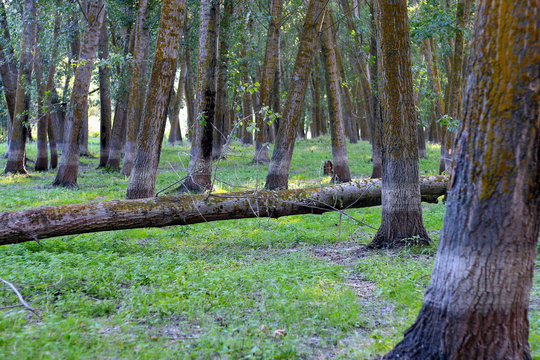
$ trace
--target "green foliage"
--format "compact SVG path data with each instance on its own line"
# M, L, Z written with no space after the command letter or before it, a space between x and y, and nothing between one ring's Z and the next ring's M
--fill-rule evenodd
M138 229L61 237L30 243L0 247L0 277L15 284L27 301L42 312L42 320L33 318L22 308L0 309L0 358L153 358L168 359L253 358L278 359L307 358L368 359L389 349L401 338L402 332L414 321L429 279L435 248L369 253L361 251L359 245L369 242L380 222L380 207L346 211L356 221L336 213L268 219L235 220L160 229ZM13 210L53 204L120 199L125 196L127 179L116 173L96 170L97 159L82 158L78 191L50 187L56 172L51 171L26 177L9 175L0 177L0 210ZM216 185L218 192L262 187L267 168L251 162L253 150L233 141L231 153L220 164ZM297 142L291 168L291 187L300 187L328 183L330 178L321 174L321 162L331 158L330 138L321 138ZM163 188L183 176L182 168L172 171L172 164L188 163L187 147L164 147L157 188ZM352 175L356 177L367 176L371 170L369 143L348 144ZM432 238L437 242L445 206L423 204L424 222ZM539 351L538 302L540 285L536 276L532 295L531 338L533 350ZM421 173L436 173L440 148L428 145L428 159L421 159ZM16 297L6 286L0 286L0 307L19 304ZM98 139L90 139L90 152L98 153ZM28 147L28 157L35 158L35 144ZM0 152L5 151L5 144L0 144Z

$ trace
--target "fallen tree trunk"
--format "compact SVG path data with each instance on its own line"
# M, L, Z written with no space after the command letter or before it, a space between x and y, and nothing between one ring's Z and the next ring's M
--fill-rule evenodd
M377 179L363 179L361 180L337 185L293 190L242 192L215 194L167 196L143 199L62 205L0 213L0 245L5 245L65 235L148 227L162 227L174 225L183 225L222 220L262 217L277 218L283 216L305 214L321 214L325 212L380 205L381 199L381 181ZM448 181L448 176L425 176L420 178L422 201L437 202L437 198L445 194Z

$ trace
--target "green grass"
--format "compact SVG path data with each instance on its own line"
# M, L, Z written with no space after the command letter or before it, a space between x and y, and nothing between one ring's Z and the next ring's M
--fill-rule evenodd
M397 252L359 252L359 245L369 242L380 222L380 207L347 211L366 225L343 217L340 228L339 214L306 215L272 219L246 219L159 229L140 229L60 237L41 241L41 245L30 243L0 247L0 277L14 283L24 296L41 314L41 320L21 308L0 310L0 358L29 359L114 359L118 358L163 359L283 359L308 358L369 359L372 355L385 353L400 339L404 330L414 321L430 276L435 248L407 249ZM98 160L84 158L82 164L77 191L50 187L56 172L32 173L30 177L0 176L0 211L23 209L38 206L124 198L128 180L118 174L95 169ZM234 143L228 158L220 163L215 186L220 192L262 187L268 167L251 163L253 148ZM302 187L330 182L320 171L323 160L331 159L329 137L297 142L291 170L291 187ZM162 189L181 179L188 161L187 147L164 147L157 187ZM352 176L356 178L369 176L371 168L369 143L348 145ZM536 275L533 289L531 311L531 342L536 358L540 358L540 281ZM437 243L445 205L423 205L425 226ZM421 173L436 173L438 166L438 147L428 146L428 159L421 159ZM18 304L15 296L6 286L0 286L0 307ZM97 139L91 139L90 151L98 155ZM30 144L28 157L35 160L35 144ZM5 144L0 144L0 153L5 152ZM5 160L0 158L0 167L5 167Z

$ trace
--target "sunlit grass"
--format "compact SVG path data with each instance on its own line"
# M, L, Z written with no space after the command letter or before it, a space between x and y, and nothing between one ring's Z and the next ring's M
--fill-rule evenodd
M70 358L83 359L108 358L195 359L230 358L284 359L305 358L368 359L391 348L416 316L429 278L436 248L410 249L398 252L356 253L361 245L370 241L380 223L380 207L347 210L348 217L333 213L314 215L222 221L157 229L151 228L66 236L23 244L0 247L0 277L13 282L31 304L42 312L42 319L31 318L22 308L0 310L0 358ZM0 211L24 209L47 205L120 199L125 197L128 179L116 173L96 169L98 159L82 158L78 182L79 189L71 190L51 187L56 172L31 173L31 177L0 175ZM219 162L215 185L218 192L241 191L263 187L268 166L252 163L254 148L234 142L227 158ZM329 184L330 176L322 176L322 162L332 159L329 136L313 140L297 141L291 167L291 188ZM157 190L173 185L184 177L190 154L185 145L164 146L157 183ZM368 177L371 172L371 147L366 141L347 145L352 178ZM445 208L443 204L423 204L424 223L435 244L438 240ZM420 160L421 173L435 174L438 170L439 147L428 143L428 158ZM531 309L531 346L537 355L540 345L540 312L537 305ZM0 307L19 303L13 293L5 287L0 287ZM99 153L98 139L90 138L90 151L95 157ZM540 280L535 277L532 297L540 298ZM28 156L35 160L35 144L29 144ZM0 153L5 152L5 144L0 144ZM5 159L0 159L0 168L5 167Z

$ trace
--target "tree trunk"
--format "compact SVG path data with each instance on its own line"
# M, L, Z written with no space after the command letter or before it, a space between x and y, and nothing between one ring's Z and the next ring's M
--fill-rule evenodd
M88 97L93 65L99 39L100 31L104 16L104 5L103 0L97 0L95 1L90 1L86 10L86 17L88 20L88 28L84 31L82 47L80 51L79 61L82 63L76 69L74 83L69 108L69 129L57 176L53 184L55 186L76 187L80 154L80 146L84 132L83 123L88 111Z
M26 108L25 103L31 83L33 68L34 49L37 30L36 29L36 9L34 0L25 0L23 18L23 31L21 45L19 67L14 113L15 115L12 121L12 127L8 151L8 158L5 170L5 173L15 173L28 174L25 167L26 151L27 128L24 123L25 113Z
M215 122L216 76L217 50L219 27L219 3L211 0L202 0L201 5L197 82L197 116L194 126L194 135L192 143L186 181L178 189L182 191L192 191L199 192L210 188L211 184L213 132Z
M335 51L336 57L336 61L338 68L340 79L340 88L342 93L341 97L343 101L343 120L344 128L346 131L347 136L352 144L358 143L358 129L355 120L353 116L353 108L351 96L349 88L347 84L347 80L338 44L334 42ZM332 21L332 29L335 29L334 23Z
M405 333L405 337L385 358L394 359L530 359L528 311L540 224L540 133L538 85L540 81L537 52L537 47L530 45L538 40L538 5L525 0L481 0L478 4L470 63L472 67L469 77L464 105L464 120L457 143L447 208L431 281L424 298L424 302L416 321Z
M187 0L165 0L162 6L161 17L149 88L147 92L146 105L143 122L137 138L137 148L127 191L127 198L131 199L149 197L154 195L161 150L166 122L166 116L170 88L174 81L178 55L179 39L179 34L182 24Z
M140 122L141 110L141 105L144 100L144 80L147 67L147 59L145 54L150 38L149 30L147 26L148 0L140 0L135 27L135 40L131 70L131 80L129 88L129 95L126 118L127 124L127 137L124 160L122 170L123 176L130 176L134 160L137 137L138 123ZM169 96L169 88L166 95Z
M120 171L121 156L124 145L124 141L126 133L127 123L127 106L129 94L128 87L129 86L131 73L129 64L125 64L121 71L122 76L120 78L119 90L115 108L113 123L111 134L111 142L109 154L106 167L116 171ZM124 55L132 54L135 40L135 32L131 30L132 28L128 26L124 47Z
M262 217L277 217L310 213L317 214L332 211L373 206L379 205L381 200L381 180L362 179L358 181L331 186L279 191L240 192L236 193L204 195L187 195L165 196L146 199L100 202L64 205L0 213L0 228L4 229L0 234L0 245L12 244L64 235L147 227L161 227L175 225L183 225L222 220ZM426 176L421 179L421 187L424 201L437 202L438 198L446 193L448 178L443 176Z
M18 74L17 65L15 59L14 51L11 45L11 38L8 25L5 5L3 1L0 4L0 21L1 33L0 37L2 41L0 41L0 73L6 102L8 110L9 120L8 126L11 125L15 116L15 103L17 88L17 82Z
M372 61L370 70L371 70L372 79L371 87L368 88L369 83L365 83L365 93L367 98L370 99L369 105L370 103L371 114L369 123L370 127L372 151L372 161L373 165L371 178L382 178L382 139L383 135L382 128L382 111L379 92L372 90L378 88L378 61L377 45L378 41L377 34L378 30L375 24L375 14L371 13L372 23L372 36L370 46L370 53L374 60ZM373 5L377 0L373 0ZM366 90L371 89L371 91Z
M50 169L57 169L58 160L58 156L56 144L56 132L54 127L52 110L53 104L52 100L56 92L56 86L54 80L58 51L58 42L54 41L51 53L48 70L46 88L47 95L46 98L46 105L47 111L45 115L47 120L47 134L49 143L50 161ZM57 8L57 12L55 16L55 22L53 36L56 40L60 34L61 16L61 12ZM56 3L59 7L61 4L61 0Z
M270 110L270 97L277 66L279 65L278 61L279 47L279 36L282 12L282 0L269 0L270 14L267 35L265 58L261 80L260 93L260 105L262 109ZM254 161L261 163L266 163L270 162L268 144L268 139L265 133L266 121L265 110L256 114L256 128L255 135L256 141Z
M464 52L464 30L467 19L469 15L471 4L471 0L459 0L457 4L456 17L456 35L454 41L454 49L451 70L448 81L447 95L445 105L445 113L453 120L459 120L459 113L461 97L460 94L462 90L462 75ZM447 125L443 131L443 137L441 143L441 169L450 169L452 160L451 152L453 131Z
M248 129L254 122L254 112L252 94L248 91L244 91L242 97L243 118L242 121L242 143L245 145L253 145L253 134ZM242 68L242 82L245 84L249 84L249 80L246 68Z
M40 49L36 46L34 64L34 70L36 83L37 97L37 132L36 136L37 142L37 154L35 166L35 171L48 171L48 158L47 135L48 120L45 112L44 111L44 103L46 95L46 85L43 78L43 58ZM41 28L37 30L40 32Z
M376 248L386 248L411 244L424 245L431 242L423 224L418 180L419 176L417 133L418 121L414 99L411 65L407 0L401 0L390 2L383 0L376 0L376 12L378 67L379 92L381 97L383 139L382 144L382 166L382 218L381 225L369 247Z
M312 64L317 38L317 34L319 30L325 14L327 1L321 0L310 0L306 15L303 31L300 37L298 53L296 59L290 87L288 92L287 99L276 140L275 146L269 167L265 187L272 190L277 189L287 189L288 183L290 165L299 121L302 114L304 100L311 71Z
M330 125L331 140L333 164L333 173L332 182L347 182L351 180L348 159L345 134L343 122L344 122L342 109L340 87L340 75L338 70L335 47L333 39L331 17L329 9L323 21L323 29L321 39L321 54L323 61L325 72Z
M106 64L99 67L99 87L100 103L100 158L98 167L106 167L110 151L111 133L111 114L110 83L110 66ZM109 56L107 22L104 21L101 28L99 43L98 48L98 54L101 61L108 61Z
M193 137L195 118L196 109L195 108L195 101L193 83L193 71L191 63L190 48L186 44L185 49L185 66L186 72L185 85L186 106L187 114L187 132L186 136L189 142L193 142ZM183 21L187 22L187 18ZM185 30L186 35L188 30Z
M228 135L227 122L228 109L227 102L227 80L228 68L229 50L231 19L234 5L232 0L224 0L224 14L221 23L221 27L219 41L219 53L217 73L216 103L215 114L215 124L213 132L213 142L212 159L220 159L223 154L223 147L227 140Z
M184 49L181 49L180 62L180 74L178 82L177 90L175 93L174 102L172 108L169 115L170 131L168 139L168 145L174 146L175 145L182 142L182 137L179 119L179 114L182 107L185 85L186 71L185 56ZM183 38L181 33L181 39ZM172 88L174 88L174 83Z

